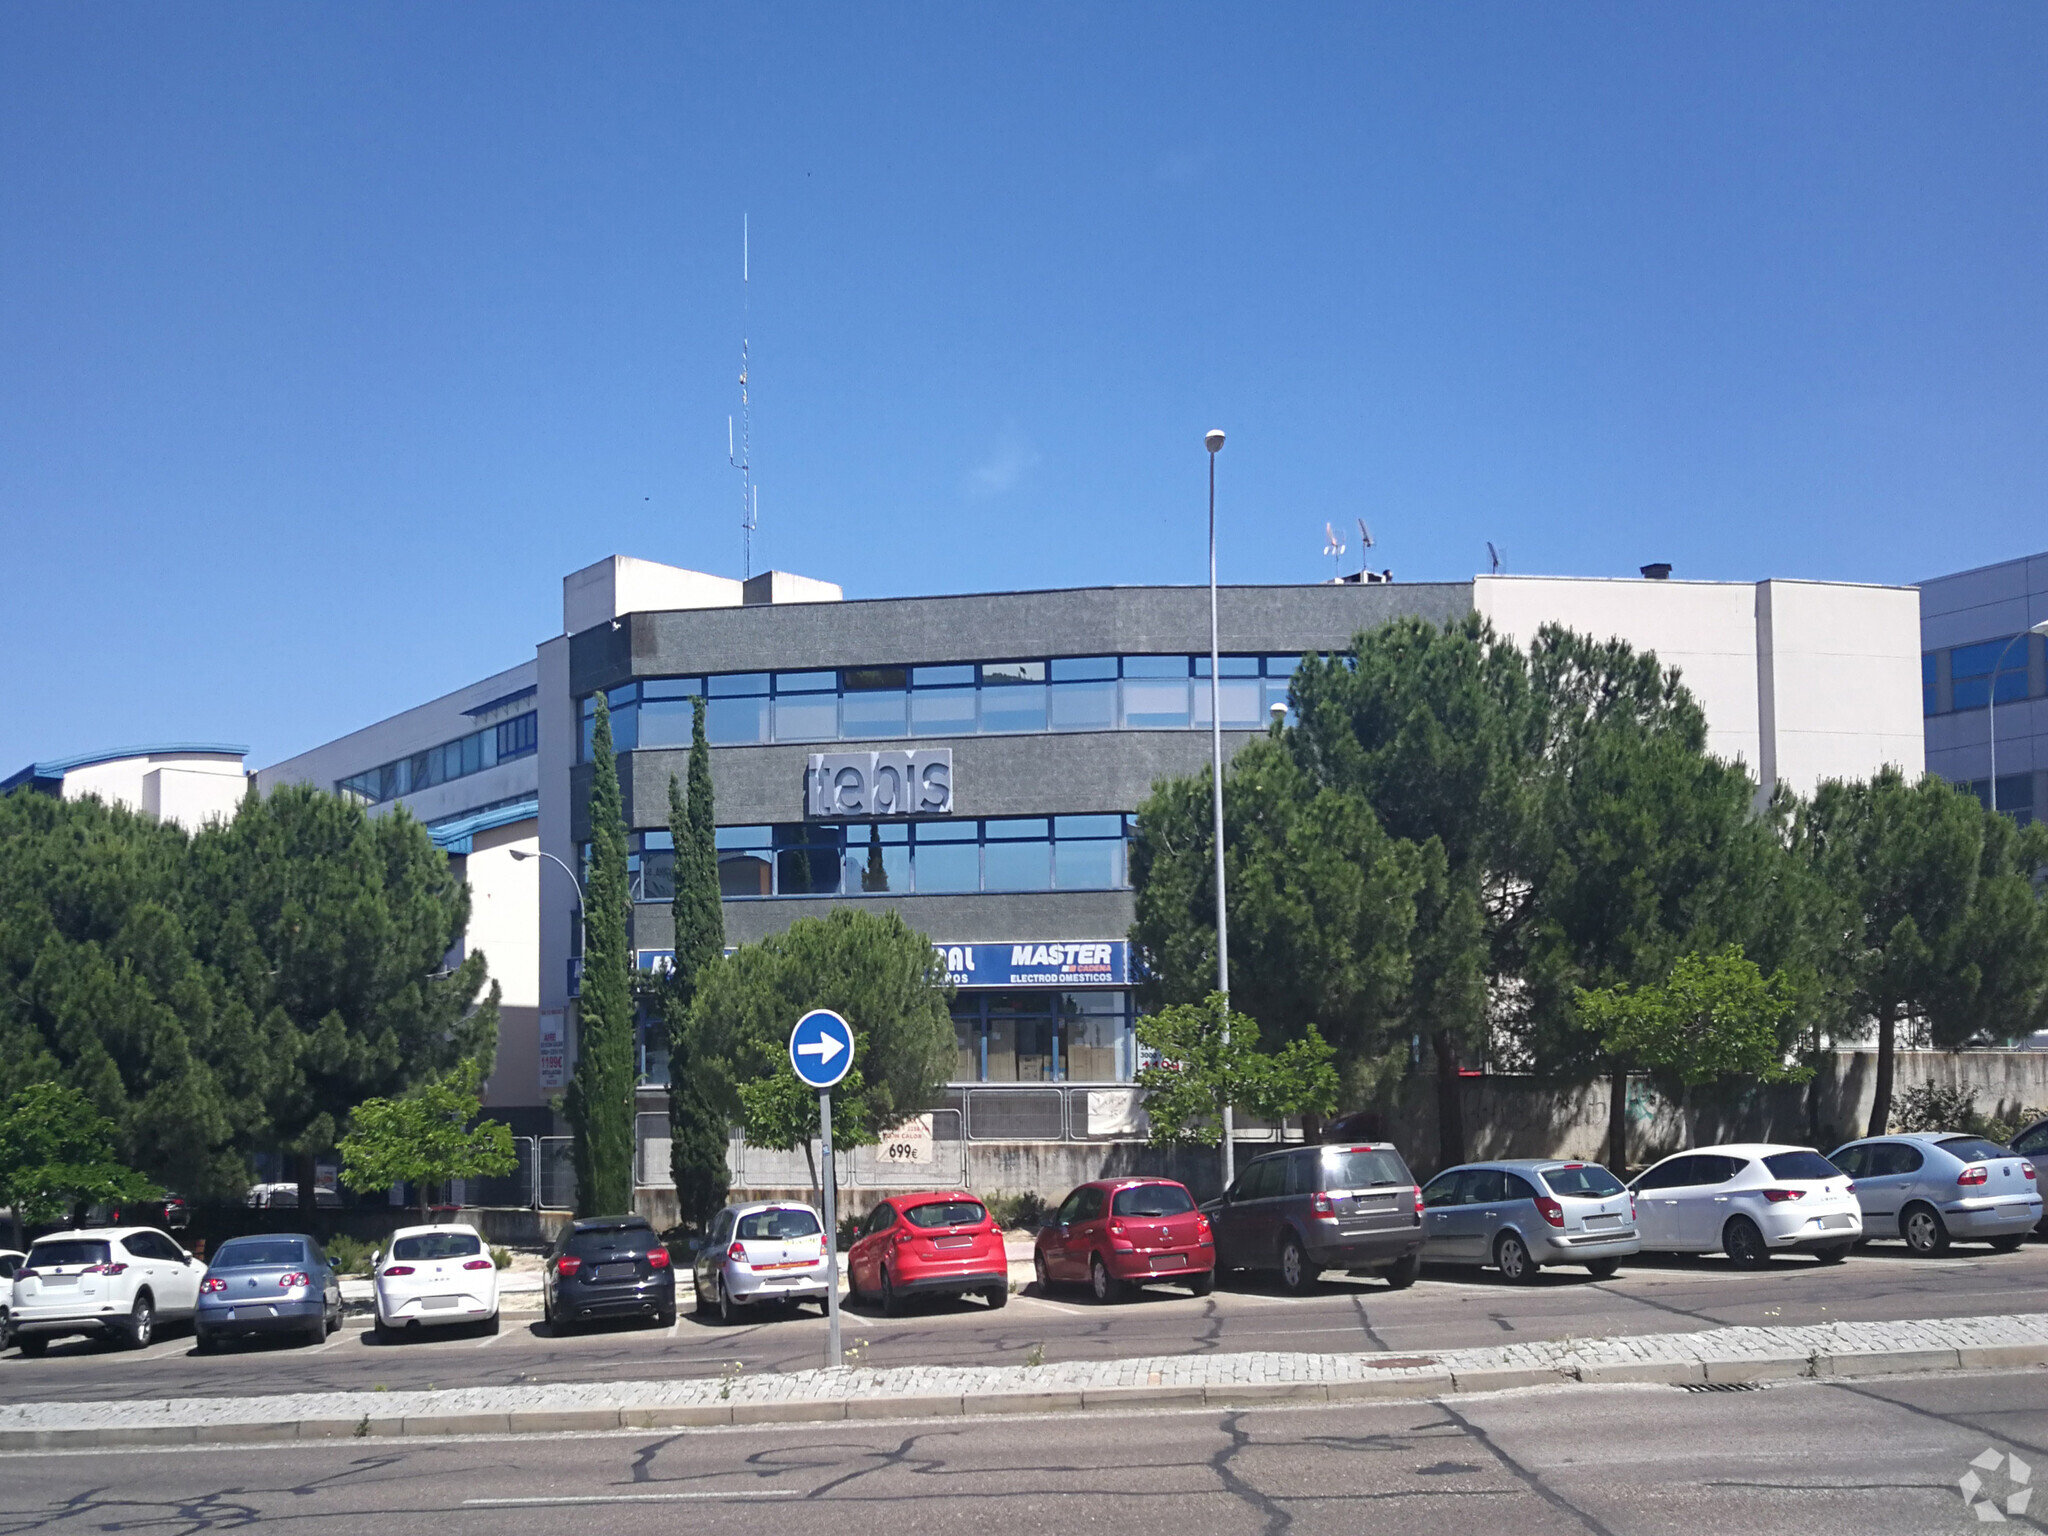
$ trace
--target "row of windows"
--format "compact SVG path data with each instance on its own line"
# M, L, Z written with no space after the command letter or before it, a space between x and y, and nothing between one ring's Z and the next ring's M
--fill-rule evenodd
M370 804L380 803L479 772L503 762L537 751L537 713L529 712L446 743L337 781L337 792Z
M1130 817L1110 814L878 823L794 823L717 829L720 888L725 899L877 894L1009 892L1122 889L1127 883L1126 854ZM629 879L635 901L666 902L673 898L673 844L668 831L634 833L629 842Z
M1191 655L1145 655L642 679L607 691L615 750L689 746L695 696L707 698L707 738L716 745L1075 731L1205 729L1210 725L1209 658ZM1299 656L1223 656L1218 669L1223 724L1231 729L1260 729L1268 723L1274 705L1287 705L1289 680ZM596 695L583 698L582 758L590 758Z
M1997 810L2012 817L2022 826L2030 824L2034 818L2034 776L2031 772L2011 775L1999 775L1997 783ZM1956 786L1971 792L1986 809L1991 808L1990 781L1985 778Z
M2017 702L2031 696L2031 663L2033 646L2029 637L2016 635L1949 649L1949 711L1984 709L1992 702L1994 683L1997 703ZM1923 713L1932 715L1944 712L1938 683L1939 651L1923 653Z
M957 994L952 1013L956 1039L955 1082L1125 1082L1134 1076L1135 1033L1129 992L1118 991L1078 992L1023 991Z

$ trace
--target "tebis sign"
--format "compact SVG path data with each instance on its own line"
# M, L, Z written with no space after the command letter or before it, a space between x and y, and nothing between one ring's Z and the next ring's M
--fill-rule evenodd
M814 819L844 817L882 817L951 814L953 805L952 754L951 748L810 754L806 778L806 816Z

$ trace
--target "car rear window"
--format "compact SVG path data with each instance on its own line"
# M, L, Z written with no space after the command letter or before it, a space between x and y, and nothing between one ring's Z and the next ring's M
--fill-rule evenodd
M1937 1143L1944 1151L1964 1162L1972 1162L2005 1158L2015 1155L2006 1147L1982 1138L1966 1136L1956 1136L1943 1139Z
M392 1256L395 1260L424 1261L471 1256L481 1252L480 1239L472 1233L431 1233L399 1238L393 1243Z
M1782 1179L1811 1180L1826 1180L1844 1177L1841 1171L1817 1152L1803 1150L1769 1155L1762 1160L1772 1177Z
M1398 1155L1390 1151L1374 1149L1337 1149L1323 1151L1322 1160L1325 1190L1348 1190L1414 1184L1413 1177Z
M811 1210L800 1208L775 1208L748 1213L738 1220L738 1238L765 1241L790 1240L816 1235L822 1230L820 1220Z
M213 1259L212 1268L224 1268L268 1266L303 1266L307 1261L304 1243L294 1239L251 1238L232 1240L222 1246Z
M592 1257L599 1254L624 1252L631 1253L640 1252L653 1245L654 1239L651 1227L636 1226L621 1228L602 1228L572 1234L567 1247L568 1252L579 1257Z
M986 1219L986 1210L979 1202L971 1201L937 1201L914 1206L905 1211L906 1218L918 1227L931 1228L977 1224Z
M1605 1198L1622 1192L1624 1185L1609 1171L1598 1164L1580 1164L1541 1170L1541 1179L1554 1195L1561 1197Z
M109 1261L109 1244L104 1241L79 1240L37 1242L32 1246L25 1267L34 1268L104 1264Z
M1194 1210L1194 1202L1185 1188L1176 1184L1151 1184L1126 1188L1116 1192L1112 1208L1113 1216L1164 1217L1189 1213Z

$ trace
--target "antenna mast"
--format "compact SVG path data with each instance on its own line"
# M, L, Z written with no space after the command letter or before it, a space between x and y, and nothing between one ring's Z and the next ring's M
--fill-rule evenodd
M749 216L743 212L743 298L742 365L739 377L741 392L738 444L735 452L733 417L728 417L728 457L732 466L740 472L742 493L743 577L751 578L751 538L758 525L758 494L751 475L750 408L749 374L750 370L750 239Z

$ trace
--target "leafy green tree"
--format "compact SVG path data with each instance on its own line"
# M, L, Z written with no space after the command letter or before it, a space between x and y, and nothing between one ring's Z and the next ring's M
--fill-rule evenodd
M56 1222L76 1206L104 1201L127 1201L151 1199L162 1193L149 1180L120 1163L115 1154L116 1127L80 1090L56 1083L39 1081L16 1090L0 1106L0 1203L12 1208L13 1247L24 1248L24 1227Z
M687 1031L692 1064L710 1103L743 1126L754 1145L806 1148L819 1129L815 1094L798 1084L788 1063L788 1037L798 1018L813 1008L832 1008L852 1025L856 1041L853 1068L833 1093L835 1146L872 1144L882 1132L940 1102L956 1051L949 1009L952 991L927 939L893 914L838 907L822 918L801 918L784 931L701 968Z
M431 1190L452 1180L508 1174L518 1165L509 1127L499 1120L478 1121L481 1066L469 1060L444 1077L423 1083L401 1098L370 1098L354 1108L350 1131L340 1142L343 1184L360 1192L384 1190L403 1182L414 1186L423 1223L427 1218Z
M1310 1024L1301 1039L1291 1040L1271 1054L1259 1051L1259 1026L1252 1017L1227 1007L1222 993L1212 991L1201 1003L1172 1005L1138 1020L1139 1043L1160 1054L1161 1064L1141 1069L1136 1083L1147 1092L1146 1105L1152 1146L1218 1144L1224 1108L1275 1121L1291 1116L1329 1114L1335 1107L1338 1084L1334 1050Z
M1955 932L1949 965L1927 1004L1932 1043L1943 1049L1961 1048L1978 1039L2013 1045L2048 1021L2048 889L2036 878L2048 864L2048 826L2035 821L2022 829L2010 817L1983 809L1981 822L1982 846L1967 916ZM1975 798L1959 790L1965 801Z
M1575 1002L1588 1028L1599 1033L1603 1050L1614 1060L1696 1086L1739 1075L1770 1081L1800 1080L1811 1073L1811 1067L1787 1063L1782 1026L1795 1004L1793 987L1781 971L1767 977L1734 944L1712 953L1681 955L1666 980L1635 989L1625 982L1595 991L1580 989Z
M691 1058L686 1018L701 970L724 953L724 929L715 840L715 817L704 699L695 699L687 801L672 775L669 786L669 822L676 860L671 911L674 935L674 963L661 1004L667 1027L670 1055L669 1117L671 1171L683 1220L702 1227L724 1205L729 1191L727 1119L709 1100Z
M469 892L422 826L401 808L373 819L348 799L307 786L284 786L266 798L252 791L231 823L202 830L192 841L193 921L201 927L198 949L220 979L224 1012L241 1019L255 1041L244 1087L260 1097L264 1123L259 1138L297 1157L301 1210L314 1209L314 1159L336 1147L350 1109L368 1097L396 1094L469 1058L488 1059L497 1034L497 986L484 995L488 963L481 951L453 961L469 912Z
M585 948L578 1003L578 1055L562 1109L571 1127L579 1215L619 1215L632 1210L635 1130L634 1069L636 1010L626 938L630 908L625 829L608 706L601 692L596 703L590 807L591 857L584 884Z

